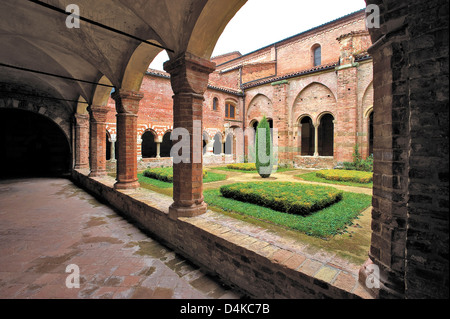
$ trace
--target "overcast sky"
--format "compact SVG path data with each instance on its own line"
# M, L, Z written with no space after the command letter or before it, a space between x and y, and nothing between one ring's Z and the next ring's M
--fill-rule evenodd
M364 0L345 0L343 1L331 0L249 0L229 23L218 41L212 56L215 56L235 51L245 54L302 32L364 8L366 5ZM156 69L162 70L162 65L168 58L167 53L163 52L154 60L150 67Z

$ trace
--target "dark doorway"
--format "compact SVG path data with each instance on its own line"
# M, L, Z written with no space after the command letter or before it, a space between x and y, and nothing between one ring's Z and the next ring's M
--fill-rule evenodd
M155 140L155 136L152 132L148 131L142 135L142 146L141 150L142 154L142 158L156 158L157 154L157 146Z
M60 176L69 173L71 168L71 155L69 143L64 133L55 123L44 116L27 111L12 109L0 109L0 177L51 176Z
M162 143L160 149L160 156L163 157L170 157L171 148L172 148L171 132L167 132L163 137Z
M107 130L106 133L106 160L109 161L111 160L111 150L112 144L111 139L109 134Z
M315 149L314 145L315 137L315 129L311 118L309 117L304 117L301 121L301 156L313 156L314 154Z
M334 148L334 122L333 124L334 119L331 114L325 114L321 119L319 128L318 132L319 138L319 156L333 156Z

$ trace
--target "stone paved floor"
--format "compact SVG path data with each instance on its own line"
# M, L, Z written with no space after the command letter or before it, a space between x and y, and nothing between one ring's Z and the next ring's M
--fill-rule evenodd
M73 185L70 181L62 179L25 179L21 180L0 181L0 298L33 299L61 298L82 299L86 298L153 299L176 299L239 298L243 295L222 285L188 261L149 237L108 207L100 203L87 193ZM78 265L80 273L80 288L67 289L66 280L74 274L66 271L68 265Z

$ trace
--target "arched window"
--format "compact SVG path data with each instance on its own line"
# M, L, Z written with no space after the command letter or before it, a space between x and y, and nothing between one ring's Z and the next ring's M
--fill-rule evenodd
M317 44L312 47L313 65L315 66L319 66L322 64L321 51L321 46L318 44Z
M170 152L172 147L171 132L167 132L163 137L163 139L160 148L160 156L163 157L170 157Z
M225 150L225 154L228 155L232 155L233 153L233 136L232 134L228 134L226 139L224 148Z
M214 155L220 155L222 152L222 137L220 133L217 133L214 138L214 140L213 151Z
M203 154L204 156L207 152L207 147L209 140L209 138L208 133L204 132L203 135L203 144L202 142L203 148Z
M217 97L216 96L213 100L213 111L217 111L218 109L218 107L219 101Z
M314 155L314 151L315 131L312 119L309 117L304 117L301 121L301 155L304 156L312 156Z
M142 158L156 158L157 154L157 148L155 140L155 136L152 132L148 131L142 135Z
M319 142L318 148L319 156L333 156L334 148L334 117L330 114L326 114L321 118L318 132Z
M234 104L230 102L228 102L226 103L225 112L225 118L230 119L235 119L236 115L236 108Z

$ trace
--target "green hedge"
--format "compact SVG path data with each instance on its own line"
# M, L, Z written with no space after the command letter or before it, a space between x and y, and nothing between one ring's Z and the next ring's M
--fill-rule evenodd
M316 176L322 178L329 180L336 181L354 182L359 183L364 183L362 184L370 183L373 179L373 173L369 172L358 171L350 170L342 170L337 169L333 170L323 170L316 172Z
M252 182L250 183L240 183L222 186L219 190L224 197L254 204L290 214L306 215L322 209L335 203L342 199L343 192L332 187L328 187L312 185L308 185L291 182Z
M228 170L229 169L232 169L246 171L256 171L256 167L255 163L240 163L236 164L231 164L227 165Z
M144 171L143 174L146 178L147 177L159 180L165 182L173 183L173 167L162 167L158 168L151 168ZM207 172L203 169L203 178L207 177Z

